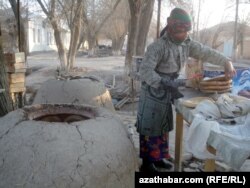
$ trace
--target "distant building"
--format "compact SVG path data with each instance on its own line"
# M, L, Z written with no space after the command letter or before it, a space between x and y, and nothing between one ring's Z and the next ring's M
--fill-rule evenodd
M226 23L222 23L217 25L210 28L204 29L200 31L200 36L199 40L200 42L209 46L223 53L225 56L232 57L233 53L233 46L234 26L234 22L228 22ZM236 55L238 59L250 59L250 26L249 26L245 24L240 24L239 22L237 32L237 50Z
M47 19L44 18L40 16L35 16L29 20L27 26L27 36L29 52L47 51L51 51L53 50L57 51L57 47L55 41L54 35L54 31ZM69 48L70 38L70 32L64 29L62 31L61 30L62 38L65 48Z
M54 31L51 25L47 19L41 16L37 15L30 16L29 14L29 19L24 19L24 23L26 30L26 34L28 53L36 52L53 51L57 51L57 47L55 41L54 35ZM18 30L16 20L11 9L4 10L0 10L0 19L2 34L4 51L7 52L13 51L17 51L18 47ZM66 49L68 49L70 41L70 32L66 29L62 29L61 32L63 42ZM67 27L62 27L65 28Z

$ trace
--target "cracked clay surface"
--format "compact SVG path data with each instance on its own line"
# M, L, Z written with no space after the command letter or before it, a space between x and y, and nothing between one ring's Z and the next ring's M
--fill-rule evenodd
M137 161L135 151L133 145L127 136L126 131L120 121L114 114L102 109L105 113L100 112L98 117L89 120L70 123L53 123L29 120L25 120L24 113L20 110L15 111L7 115L0 119L0 187L10 188L14 187L41 188L59 187L57 188L80 187L125 187L133 187L134 183L134 172L137 168Z

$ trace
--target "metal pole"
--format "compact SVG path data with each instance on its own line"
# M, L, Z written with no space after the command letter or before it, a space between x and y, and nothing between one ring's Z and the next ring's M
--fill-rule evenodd
M21 50L21 33L20 18L20 0L17 0L17 16L18 20L17 18L18 30L18 41L19 53Z
M234 63L236 61L237 53L237 35L238 19L238 14L239 0L236 0L236 8L235 19L234 30L233 45L233 50L232 59Z
M161 0L158 0L158 9L157 22L157 29L156 38L159 38L160 30L160 22L161 8Z

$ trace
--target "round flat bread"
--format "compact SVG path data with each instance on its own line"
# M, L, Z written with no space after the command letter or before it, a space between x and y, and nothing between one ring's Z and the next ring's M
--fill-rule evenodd
M204 90L200 89L201 92L206 93L214 94L217 93L219 94L229 92L231 91L231 89L219 90Z
M205 100L209 100L213 102L215 102L212 98L208 97L192 97L194 98L187 99L182 101L182 105L183 105L189 108L195 108L201 101Z
M208 78L205 80L202 81L223 81L230 80L230 79L225 77L225 75L219 75L221 76L217 76L212 78Z
M230 89L233 87L230 85L219 86L213 85L214 86L210 85L212 86L200 86L200 90L213 90L218 91Z
M222 86L231 85L232 83L232 79L224 81L202 81L200 82L200 86Z

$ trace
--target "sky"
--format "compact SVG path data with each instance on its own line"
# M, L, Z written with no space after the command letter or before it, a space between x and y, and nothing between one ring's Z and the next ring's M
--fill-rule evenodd
M209 27L218 24L222 22L230 21L234 21L235 19L236 6L235 5L236 0L232 1L228 0L201 0L201 10L200 19L201 17L200 26L203 27ZM240 0L241 4L239 4L239 18L240 20L245 19L250 16L250 1L249 4L243 3L244 1ZM198 10L198 1L200 0L193 0L197 8L196 10Z
M236 0L189 0L193 2L195 8L194 9L197 14L198 10L198 2L201 1L200 21L199 23L200 29L207 28L223 22L232 21L236 20L235 19L235 12L236 8L235 4ZM250 19L250 0L249 2L248 0L249 4L244 3L239 5L239 17L242 21L242 19L247 17L247 15L248 15ZM167 18L170 12L173 7L169 9L169 5L165 3L162 3L161 20L161 25L165 25L166 23ZM248 1L246 0L238 0L241 2ZM157 7L157 2L156 5Z

